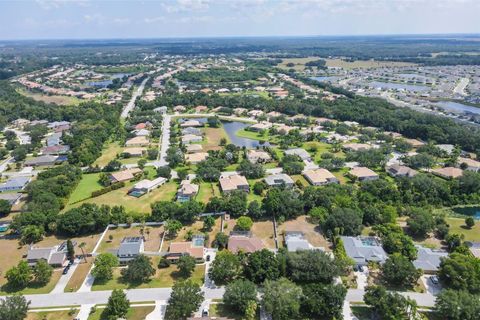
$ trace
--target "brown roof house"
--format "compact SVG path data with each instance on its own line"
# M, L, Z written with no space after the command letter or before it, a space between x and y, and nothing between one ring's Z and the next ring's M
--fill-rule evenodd
M193 236L192 241L186 242L173 242L170 244L169 251L165 257L169 260L173 262L177 262L179 258L185 255L188 255L196 259L197 262L203 262L204 256L204 240L203 236Z
M129 169L113 173L111 173L110 178L111 182L114 183L128 181L133 179L136 175L141 173L142 171L141 169L137 168L133 168Z
M183 180L180 185L180 187L177 192L177 200L181 202L188 201L194 197L195 197L199 190L199 186L197 184L193 184L190 180Z
M236 233L232 233L229 238L228 243L228 250L232 252L232 253L236 253L240 251L247 253L250 253L261 250L266 247L265 246L261 239L256 237L252 236L250 232L245 233L237 234Z
M187 163L196 164L207 159L208 155L208 153L204 152L199 152L195 153L187 154L185 156L185 160Z
M136 136L126 141L125 146L128 147L142 147L147 146L149 145L149 141L147 137L143 136Z
M443 167L445 168L433 169L431 171L433 174L446 179L454 179L459 177L463 175L463 171L461 169L453 167Z
M236 174L225 177L221 177L219 181L220 182L220 186L223 192L226 193L231 192L237 190L242 190L248 192L249 192L249 185L247 179L243 176Z
M349 171L347 174L353 178L357 179L359 181L369 181L378 179L380 177L375 172L370 169L366 167L355 167Z
M269 153L265 151L261 150L250 149L252 150L248 150L247 157L248 160L252 163L263 163L267 162L271 160L271 157Z
M457 163L460 167L464 167L466 171L467 170L470 171L479 172L480 170L480 162L469 158L458 157Z
M317 169L311 170L305 170L303 173L304 176L309 183L315 186L318 186L327 184L332 183L339 183L338 179L329 171L325 169L321 168Z
M406 166L396 164L389 166L386 168L386 172L390 175L394 177L411 177L415 176L418 172L417 171Z

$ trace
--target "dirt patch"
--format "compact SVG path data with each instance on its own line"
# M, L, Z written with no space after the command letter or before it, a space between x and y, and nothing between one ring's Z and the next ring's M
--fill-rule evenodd
M278 226L279 237L282 241L281 245L283 246L283 235L285 231L300 231L304 233L308 241L315 247L323 247L326 251L330 251L330 244L325 238L321 232L320 228L316 225L309 222L307 216L301 216L293 220L289 220Z
M137 227L123 228L125 227L111 228L109 229L98 249L98 253L110 252L117 249L120 245L121 241L126 237L139 237L144 236L145 239L144 246L145 251L153 251L157 252L160 248L161 237L163 233L163 226L158 227L146 226L143 230L143 235L142 233L142 227L136 226ZM113 238L110 241L110 235Z

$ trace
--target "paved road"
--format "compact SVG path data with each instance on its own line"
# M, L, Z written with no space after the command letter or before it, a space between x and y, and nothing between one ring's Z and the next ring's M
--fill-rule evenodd
M465 91L466 88L470 81L470 79L468 78L461 78L459 82L457 84L453 91L454 91L455 94L463 95L467 95L467 93Z
M171 115L165 115L163 119L162 126L162 135L161 140L159 145L158 166L164 166L169 164L166 160L167 151L170 145L170 133Z
M6 170L9 163L13 163L14 161L13 157L10 157L6 159L0 164L0 173L2 173Z
M433 307L435 304L435 299L436 297L429 293L404 292L399 292L399 293L412 299L416 301L419 306L426 307ZM346 300L350 302L363 302L363 296L366 291L359 289L349 289L347 293Z
M135 107L135 104L136 98L142 94L146 83L148 81L149 77L145 78L147 79L144 79L139 87L133 94L130 100L126 106L124 108L121 114L121 118L125 119L133 108Z

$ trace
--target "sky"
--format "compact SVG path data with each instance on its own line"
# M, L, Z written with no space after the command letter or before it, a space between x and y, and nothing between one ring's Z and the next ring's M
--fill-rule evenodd
M142 0L0 0L0 40L37 39L96 39L119 38L145 38L235 36L292 36L414 34L480 33L480 0Z

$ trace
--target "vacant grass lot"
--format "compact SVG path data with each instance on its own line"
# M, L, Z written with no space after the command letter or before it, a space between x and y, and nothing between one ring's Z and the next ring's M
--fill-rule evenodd
M264 221L260 221L254 222L253 227L252 225L251 231L253 235L261 239L266 247L272 249L276 248L275 247L274 235L273 222L270 220L266 220Z
M23 95L31 98L37 101L41 101L47 103L53 103L59 105L78 105L82 100L79 99L75 97L66 96L58 95L48 95L40 93L28 91L22 88L20 88L16 91Z
M291 58L283 59L281 63L277 66L284 69L294 69L297 71L303 71L305 68L305 64L308 62L317 60L321 59L318 57L306 57L302 58ZM292 67L286 65L293 62L294 66Z
M172 287L176 280L184 279L178 275L177 268L174 264L169 267L162 269L156 269L156 273L149 282L140 284L134 284L134 285L124 282L120 275L121 268L116 268L114 271L114 278L104 283L99 283L95 282L92 288L93 291L120 289L147 288L155 288ZM203 284L205 269L205 265L197 265L191 277L194 282L199 284ZM152 259L152 263L155 268L157 267L159 259L157 258Z
M224 318L236 320L240 320L244 318L241 314L238 314L228 308L222 303L213 303L211 304L210 305L209 312L211 317L224 317Z
M306 238L310 244L316 247L323 247L327 251L329 251L329 243L322 234L320 229L318 225L309 222L307 216L301 216L293 220L289 220L278 226L279 243L282 247L284 244L284 238L283 238L285 231L299 231L303 232Z
M102 185L98 184L100 173L95 173L91 174L83 174L81 179L79 183L75 189L72 193L69 199L69 204L72 204L82 200L84 200L90 197L92 192L98 190L102 189Z
M93 165L98 165L99 167L103 167L116 158L117 154L119 154L123 151L124 147L120 145L120 143L116 141L115 142L111 142L107 144L104 148L101 156L95 161Z
M136 307L130 308L126 316L126 320L144 320L147 315L153 311L155 307L153 306L144 306L140 307ZM102 320L102 313L104 310L104 308L97 308L97 310L88 317L88 320Z
M205 152L211 150L219 150L223 148L221 147L220 146L220 141L223 137L224 138L229 142L229 140L228 136L223 127L216 128L212 128L208 127L203 129L205 136L205 137L201 144L202 144Z
M463 234L465 237L465 241L480 241L480 222L476 220L475 226L470 229L468 229L465 225L465 219L448 217L446 219L447 222L450 226L450 233L454 233Z
M139 198L132 197L127 194L133 185L135 183L129 183L124 187L110 192L94 198L88 199L71 206L67 206L66 210L72 207L76 207L84 203L94 203L98 205L123 205L128 212L146 213L150 213L151 211L150 205L155 202L160 201L172 201L177 193L178 185L175 181L170 181L158 188Z
M58 311L52 311L32 312L28 312L26 320L70 320L74 318L78 312L78 309L74 309L77 311L72 315L69 315L70 310Z
M203 182L199 184L199 191L197 195L195 200L199 201L203 203L208 203L209 199L215 196L221 196L221 192L220 191L217 183Z
M398 67L413 66L416 64L403 62L386 61L364 60L357 60L352 62L348 61L345 61L341 59L326 59L326 67L339 67L347 69L362 68L370 68L393 67Z

